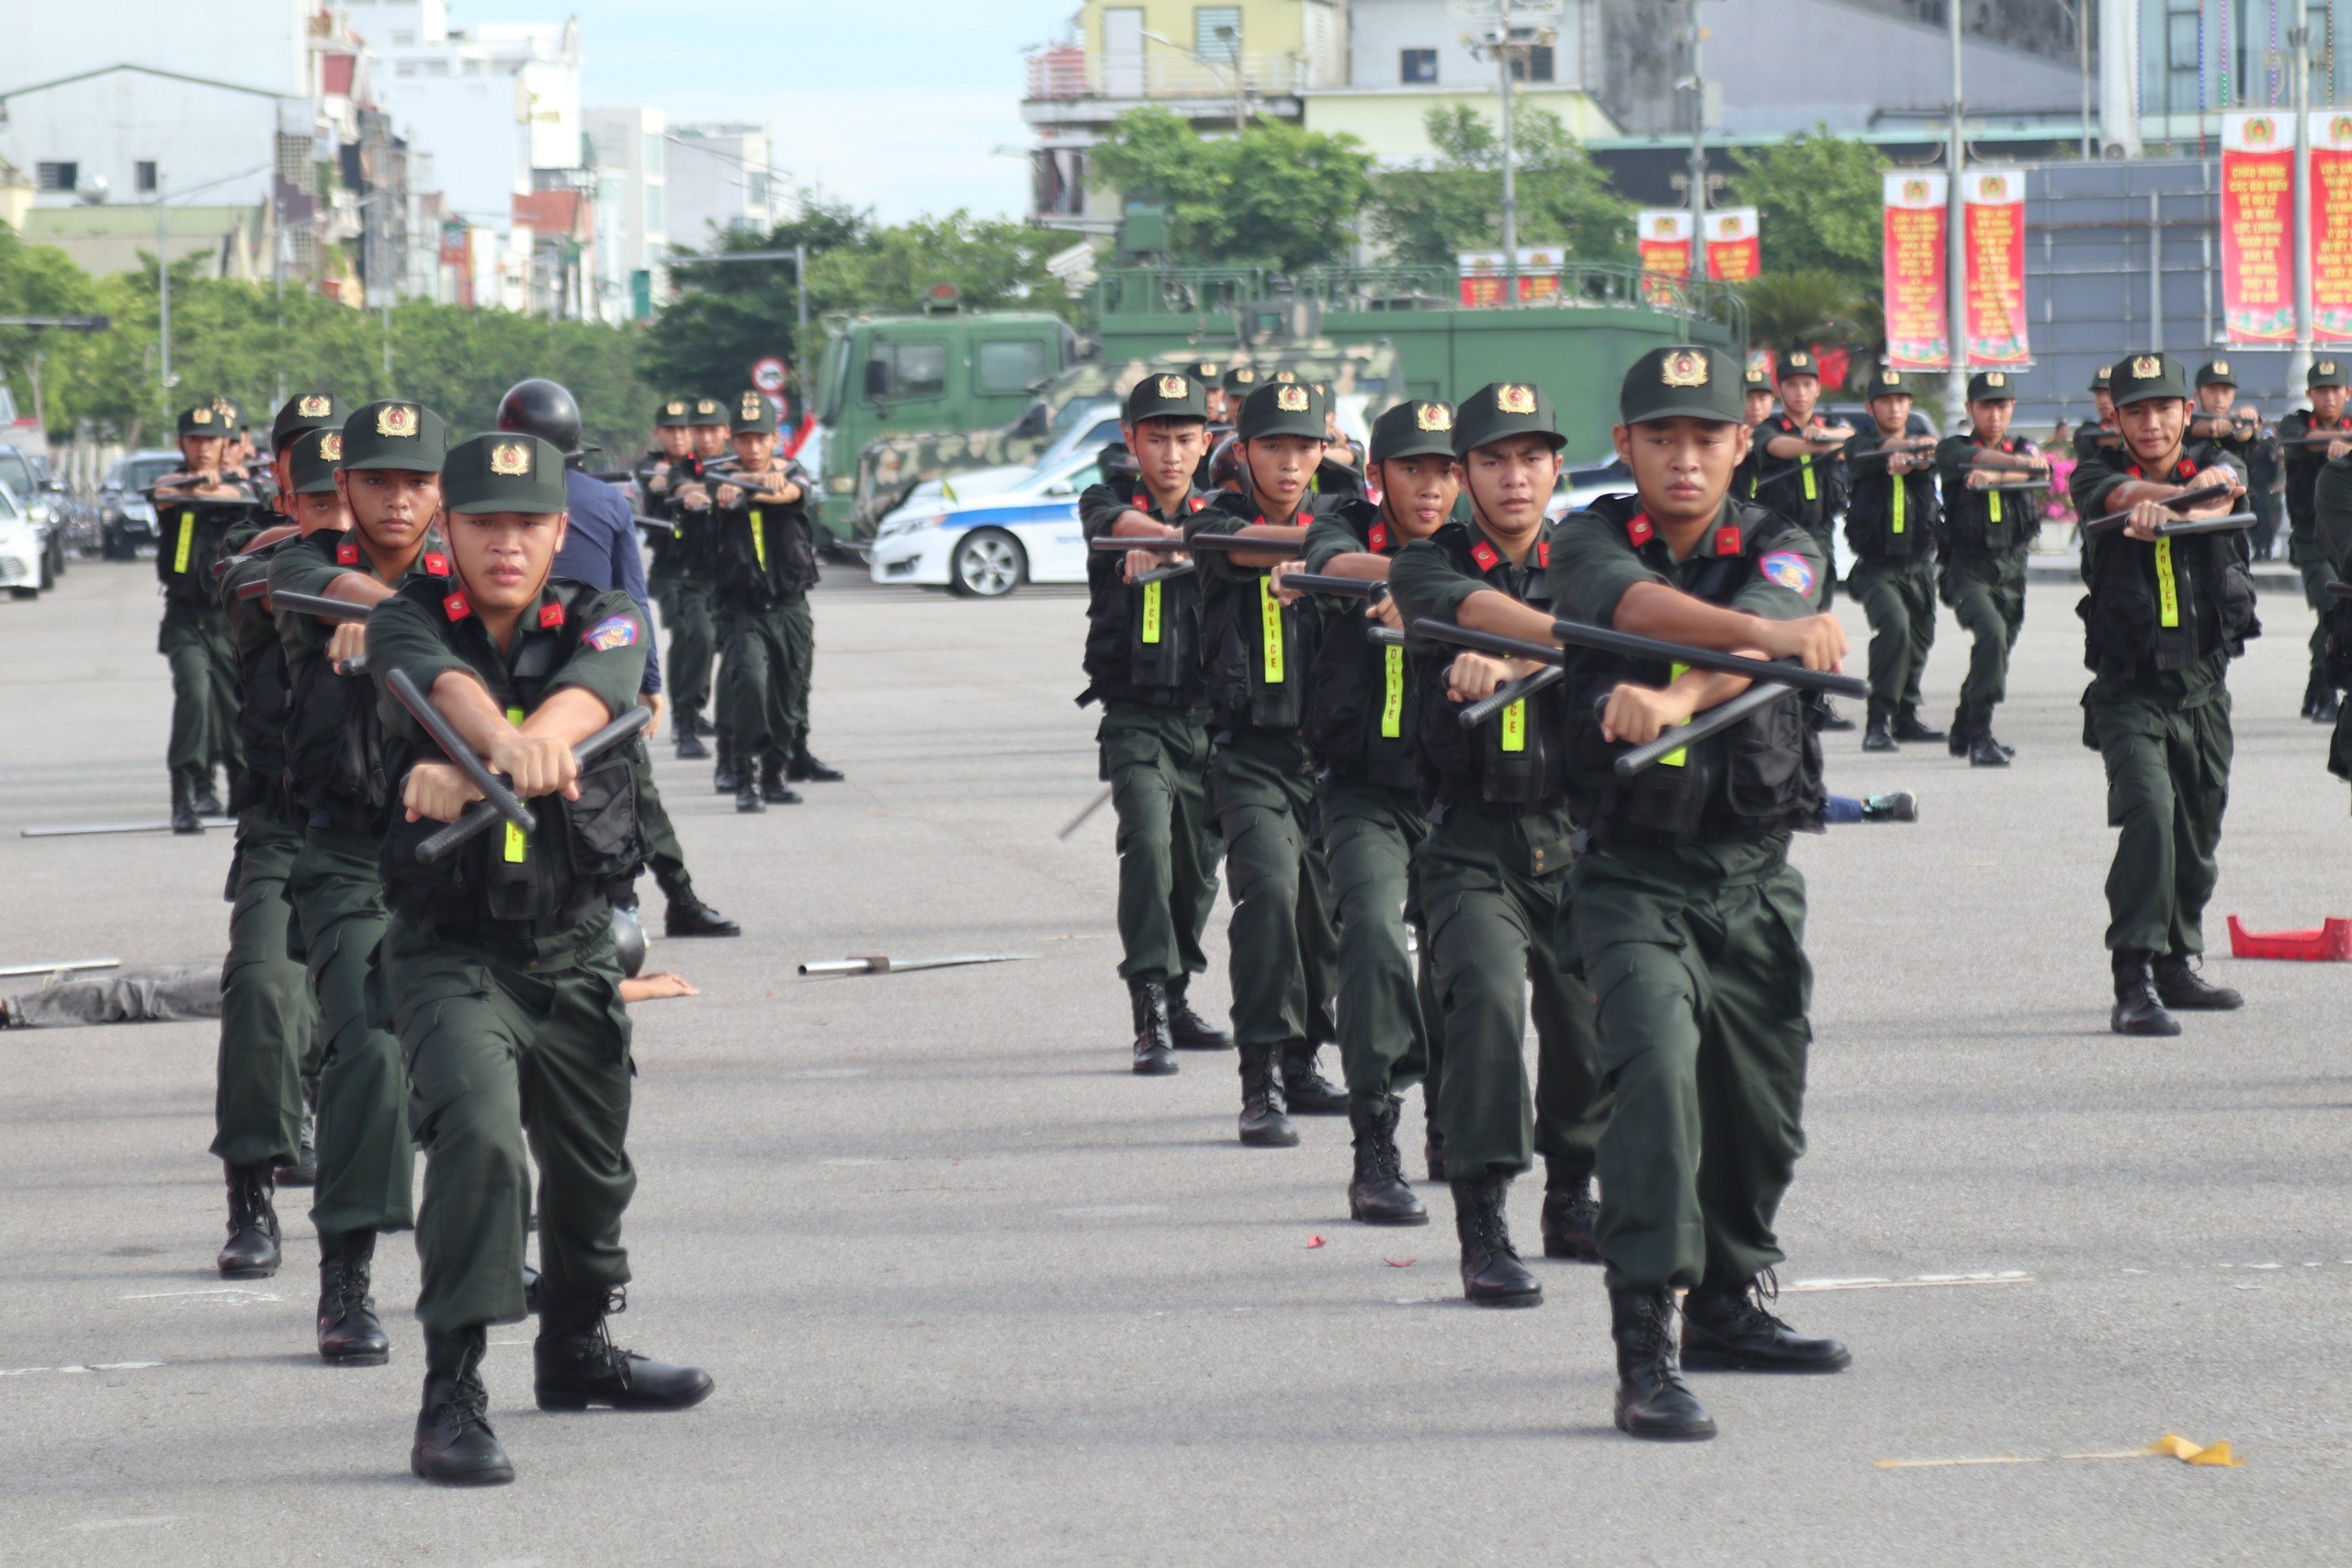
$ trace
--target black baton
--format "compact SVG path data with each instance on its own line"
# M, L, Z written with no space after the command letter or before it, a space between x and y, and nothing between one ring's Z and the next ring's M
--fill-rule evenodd
M461 770L484 795L484 804L525 831L537 831L536 817L498 776L492 773L472 747L463 740L450 723L430 702L405 670L394 670L387 675L385 683L393 695L443 750L447 760Z
M488 800L471 802L458 819L422 841L416 852L420 863L435 863L498 821L501 812ZM574 759L582 767L605 751L645 728L653 718L650 709L634 705L572 748ZM395 672L391 679L400 680L405 672Z
M1565 621L1554 621L1553 632L1566 644L1625 657L1683 664L1690 668L1745 676L1824 694L1861 698L1869 696L1869 683L1861 678L1809 670L1798 665L1759 660ZM1412 624L1411 635L1508 658L1528 658L1556 664L1566 661L1564 649L1424 618Z
M1497 715L1511 704L1534 694L1565 679L1566 671L1564 665L1548 665L1544 669L1503 685L1487 697L1464 705L1457 716L1464 728L1473 728Z
M1689 722L1619 756L1612 764L1619 778L1631 778L1676 751L1726 728L1778 699L1792 694L1786 686L1761 682L1754 687L1699 716Z
M373 605L328 597L285 591L270 592L265 580L256 593L247 594L253 584L240 585L239 595L247 597L269 595L274 611L314 615L346 624L363 624L368 617Z
M2230 493L2229 486L2214 485L2202 490L2188 491L2156 503L2170 510L2188 507L2227 497ZM2129 522L2132 509L2126 508L2084 521L2080 527L2084 534L2101 533L2120 528Z

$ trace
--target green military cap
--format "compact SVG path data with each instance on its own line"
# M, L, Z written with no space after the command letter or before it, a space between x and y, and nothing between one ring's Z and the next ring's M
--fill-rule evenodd
M1388 460L1427 456L1453 457L1454 408L1450 403L1439 400L1408 400L1385 411L1372 424L1367 461L1375 464Z
M778 409L775 401L755 389L746 389L737 399L729 426L731 433L774 434L777 423Z
M1783 381L1794 376L1808 376L1819 378L1820 368L1817 357L1808 350L1802 348L1792 348L1780 357L1776 371L1776 381Z
M1155 419L1198 420L1206 423L1205 386L1192 376L1179 371L1146 374L1129 389L1123 406L1123 419L1131 424Z
M1260 378L1255 368L1248 366L1235 366L1226 370L1221 380L1222 389L1229 395L1245 395L1259 383Z
M339 428L347 411L341 408L332 394L324 392L304 392L289 397L277 412L271 425L270 445L273 451L280 449L298 436L313 430Z
M1620 420L1628 425L1679 417L1728 423L1745 423L1744 394L1736 379L1736 361L1723 350L1695 345L1670 345L1645 353L1627 372L1620 389Z
M233 434L232 428L225 422L220 411L210 402L183 410L177 417L176 431L177 436L226 437Z
M1744 373L1742 379L1743 394L1758 393L1774 394L1774 386L1770 376L1761 367L1752 367Z
M351 413L343 425L343 466L347 469L390 469L440 473L447 446L445 423L435 412L412 401L384 400L367 405Z
M696 397L691 400L691 407L684 423L692 426L725 425L729 423L727 408L718 400L706 397Z
M2206 362L2197 371L2194 385L2200 389L2209 386L2225 386L2235 387L2238 383L2231 364L2225 357Z
M1871 373L1865 397L1871 399L1887 396L1911 396L1917 390L1905 374L1894 367L1883 366Z
M1237 433L1243 441L1283 435L1300 435L1321 441L1326 434L1325 405L1312 388L1294 381L1260 383L1247 397L1238 416Z
M565 512L568 508L563 455L554 445L539 437L515 432L494 432L472 437L448 449L442 469L444 509L454 513L514 513L541 514Z
M1182 367L1184 373L1204 384L1204 389L1208 386L1219 384L1219 366L1214 361L1202 360L1194 362Z
M287 463L292 494L315 494L334 491L343 449L343 437L340 429L315 427L299 432L289 438L292 444Z
M211 405L223 421L229 434L234 434L243 424L242 406L233 398L217 394L210 400Z
M2111 390L2113 366L2100 366L2096 370L2088 389L2095 392Z
M1300 380L1296 372L1287 368L1276 368L1266 378L1268 381L1278 384L1296 383Z
M677 397L665 400L658 408L655 422L656 428L685 428L693 423L694 400L690 398Z
M1492 382L1463 400L1456 409L1452 449L1457 457L1494 442L1522 434L1540 435L1556 450L1566 446L1552 401L1532 383Z
M1967 386L1966 400L1970 402L2000 401L2015 401L2016 393L2009 376L2004 370L1984 370L1971 377Z
M2306 389L2324 386L2348 386L2345 361L2330 357L2315 360L2306 377Z
M2113 401L2119 408L2142 401L2168 398L2187 400L2189 395L2185 376L2178 363L2162 353L2139 354L2119 361L2112 367L2109 389Z

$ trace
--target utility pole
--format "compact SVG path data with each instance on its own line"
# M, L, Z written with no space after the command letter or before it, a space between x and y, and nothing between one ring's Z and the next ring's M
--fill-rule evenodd
M1514 306L1520 303L1521 285L1518 257L1515 159L1514 105L1511 73L1513 43L1509 6L1507 0L1498 7L1498 25L1494 35L1499 78L1501 151L1501 237L1505 258L1506 303Z
M2310 370L2313 351L2312 239L2306 190L2310 168L2308 95L2311 30L2307 24L2289 28L2294 130L2293 177L2290 202L2293 235L2295 344L2288 369L2288 388L2290 398L2301 387Z
M1706 152L1705 145L1707 106L1706 85L1702 66L1703 32L1700 21L1700 0L1688 0L1688 22L1690 53L1690 84L1692 112L1692 143L1690 156L1689 190L1691 228L1690 275L1694 280L1705 276L1705 219L1707 205Z
M806 243L798 243L793 247L796 270L797 305L797 325L802 336L796 336L796 354L804 354L803 340L808 322L808 299L806 273L808 255Z
M2077 38L2080 81L2083 161L2094 161L2097 155L2094 143L2089 15L2092 0L2073 0L2073 14Z
M170 294L168 243L168 211L165 202L166 179L161 160L156 164L155 202L157 220L157 259L159 280L159 375L164 413L169 414L173 379L170 362L171 351Z
M1957 430L1964 415L1968 362L1966 344L1967 307L1965 289L1967 253L1965 226L1962 31L1961 7L1956 0L1946 0L1950 54L1949 142L1947 159L1949 173L1947 270L1950 362L1945 400L1947 430Z

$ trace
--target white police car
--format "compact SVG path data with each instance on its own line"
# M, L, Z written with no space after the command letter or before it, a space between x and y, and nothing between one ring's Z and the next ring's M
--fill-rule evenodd
M1074 583L1085 581L1088 556L1078 516L1078 496L1096 479L1095 453L1066 454L1059 461L1036 469L1020 482L978 496L960 498L953 476L929 505L905 505L882 524L869 551L870 576L876 583L942 587L966 597L1001 597L1023 582Z

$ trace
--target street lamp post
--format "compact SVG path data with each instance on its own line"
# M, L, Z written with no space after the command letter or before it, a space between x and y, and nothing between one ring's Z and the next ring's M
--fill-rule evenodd
M2304 182L2310 178L2308 109L2311 28L2306 25L2289 28L2295 179L2290 206L2292 224L2295 342L2288 371L2289 390L2301 387L2309 374L2313 351L2312 236Z
M1947 162L1949 179L1947 222L1947 276L1949 364L1945 401L1948 429L1957 429L1964 412L1968 364L1966 345L1967 303L1965 296L1966 265L1962 33L1961 8L1957 3L1946 4L1950 55L1950 90Z
M165 176L162 161L156 162L155 205L157 219L157 256L159 292L159 379L164 412L169 413L170 393L174 381L170 365L171 352L170 291L168 243L168 209L165 200Z

